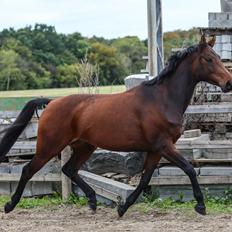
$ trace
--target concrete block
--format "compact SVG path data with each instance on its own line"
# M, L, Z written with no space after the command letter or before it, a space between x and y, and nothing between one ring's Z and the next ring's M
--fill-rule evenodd
M31 190L32 196L36 196L43 195L51 194L55 191L53 191L53 187L51 182L32 182L31 185Z
M29 197L33 196L32 193L32 187L31 182L28 182L23 192L23 197ZM15 191L18 185L18 182L12 182L10 183L11 189L11 193L12 195ZM19 175L21 175L20 173Z
M10 183L2 182L0 182L0 195L10 195L11 193L11 187Z
M221 38L221 42L224 46L224 44L228 44L231 43L231 36L229 35L222 35Z
M157 169L159 168L155 169L155 171L154 171L152 176L154 177L158 177L159 173L159 169Z
M209 144L209 148L206 148L202 150L202 155L204 158L211 159L232 159L232 152L231 148L210 148L210 146Z
M232 22L231 24L232 16L232 12L223 12L219 13L209 13L208 15L209 23L209 27L228 27L228 28L232 27Z
M148 80L149 76L148 78L148 74L134 74L136 75L131 75L125 78L124 80L126 87L127 91L128 90L140 84L144 81Z
M213 166L211 167L201 167L200 170L200 175L203 176L232 176L232 167L227 167L229 166L222 167L224 166L220 167Z
M10 195L11 192L10 183L4 182L0 182L0 195ZM10 169L8 163L4 164L6 163L2 163L1 165L0 163L0 173L9 173L10 171Z
M166 167L159 168L159 175L162 176L181 176L186 175L183 171L183 170L177 167L169 166L164 166ZM199 172L199 168L194 168L198 176Z
M187 185L183 186L175 185L177 186L152 186L152 192L158 193L160 198L163 199L171 198L175 200L190 201L195 200L193 196L193 192L192 187L191 185ZM212 196L222 196L224 193L226 189L231 188L231 186L229 185L222 184L220 185L201 185L200 187L203 193L206 193Z
M125 202L126 198L135 190L135 188L129 185L100 176L89 172L83 171L79 171L79 175L95 190L97 194L104 197L114 201L116 202L119 201Z
M224 43L223 45L222 43L221 50L223 51L227 51L231 52L232 48L232 44L230 43Z
M165 199L172 198L173 200L190 201L194 199L193 194L192 187L191 185L188 185L184 186L152 186L152 192L154 192L157 194L158 191L158 194L161 199Z
M231 60L232 56L231 51L221 51L221 55L220 53L221 57L221 59L226 60Z
M189 138L200 137L201 135L201 130L199 129L195 129L193 130L188 130L184 131L184 138Z
M28 139L32 138L37 137L38 125L38 123L36 122L32 122L30 123L29 123L27 127L26 127L24 131L25 137L27 139Z
M221 36L216 36L216 41L215 45L222 43L221 42Z
M221 11L224 12L232 12L232 1L230 0L221 0Z

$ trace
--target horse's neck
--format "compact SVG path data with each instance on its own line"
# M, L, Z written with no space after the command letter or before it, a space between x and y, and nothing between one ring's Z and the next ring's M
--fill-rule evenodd
M171 76L164 80L162 84L160 84L160 88L166 88L164 100L166 114L170 121L174 121L177 123L182 123L183 115L191 100L196 84L196 83L193 79L190 66L183 63L177 69L172 76ZM188 68L185 67L190 67Z

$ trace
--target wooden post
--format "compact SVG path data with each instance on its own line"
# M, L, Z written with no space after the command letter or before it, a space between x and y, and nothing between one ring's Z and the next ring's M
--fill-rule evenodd
M158 76L156 75L162 70L164 66L163 55L163 42L162 21L162 1L160 0L147 0L147 12L148 34L148 53L149 75L152 77Z
M149 65L149 75L152 76L156 76L157 74L157 34L156 15L156 0L147 0L147 7L148 25L148 53L149 61L148 59Z
M64 175L62 171L61 175L62 189L62 197L63 201L66 201L71 193L72 191L72 184L70 178L69 178L65 175ZM68 146L62 151L61 156L61 166L63 167L64 164L68 161L71 156L71 148Z

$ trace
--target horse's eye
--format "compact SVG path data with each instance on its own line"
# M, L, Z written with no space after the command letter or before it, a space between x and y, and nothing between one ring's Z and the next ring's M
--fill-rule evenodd
M210 63L212 63L214 61L210 58L206 58L206 61Z
M209 63L212 63L213 61L213 59L209 57L202 57L203 59Z

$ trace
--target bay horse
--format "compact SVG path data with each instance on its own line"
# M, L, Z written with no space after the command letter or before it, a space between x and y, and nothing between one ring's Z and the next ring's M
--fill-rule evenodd
M32 117L37 108L43 105L47 105L38 122L38 131L36 153L30 162L24 166L16 191L11 197L11 201L5 204L4 211L8 213L13 210L20 199L26 184L35 173L39 170L52 158L60 154L67 145L71 146L73 153L70 159L62 168L63 173L82 189L88 199L89 205L92 210L96 211L96 195L94 190L77 174L82 165L98 147L105 149L117 151L138 151L147 153L140 182L134 192L127 198L125 203L118 206L118 213L120 218L136 200L140 194L148 185L152 175L162 156L180 168L189 176L192 186L194 196L197 202L195 209L199 214L206 215L206 210L203 195L199 186L194 168L176 149L174 145L182 133L182 127L183 115L190 101L197 83L201 81L205 81L218 86L225 92L232 91L232 76L222 63L219 57L212 48L215 42L215 37L207 43L204 35L201 40L198 44L189 47L183 51L171 56L165 68L156 78L144 82L140 85L124 93L100 95L86 94L72 95L52 100L47 98L40 98L29 101L24 107L14 123L5 133L0 143L0 161L2 161Z

